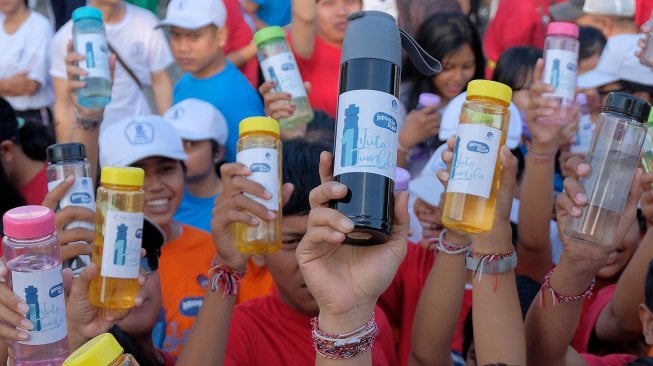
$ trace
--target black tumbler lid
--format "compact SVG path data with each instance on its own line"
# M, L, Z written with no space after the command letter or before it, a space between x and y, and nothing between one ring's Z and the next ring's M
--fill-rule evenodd
M48 147L46 151L47 161L50 163L54 163L64 161L81 160L85 160L87 156L86 153L85 146L80 143L63 143L59 144L55 144Z
M616 112L625 114L641 123L646 123L648 119L651 107L649 103L641 99L625 93L619 92L611 92L608 96L607 100L604 106L603 110L609 112Z

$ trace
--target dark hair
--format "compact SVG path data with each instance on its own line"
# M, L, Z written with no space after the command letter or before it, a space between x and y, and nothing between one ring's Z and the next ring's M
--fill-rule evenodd
M0 97L0 142L11 139L13 139L16 137L18 126L17 118L14 110L10 103L4 98Z
M41 124L33 122L25 122L23 126L18 129L15 142L20 146L23 152L27 156L32 160L42 161L46 161L46 150L48 146L54 143L46 127Z
M649 263L648 268L645 279L645 297L644 301L647 307L653 312L653 259Z
M532 74L537 61L543 54L541 49L535 47L525 46L519 46L510 48L502 53L497 63L492 79L505 84L515 91L526 87L530 77Z
M151 359L142 349L138 344L132 337L132 336L121 329L118 326L114 325L109 331L116 339L123 348L125 353L131 354L136 360L140 365L157 365L159 362L155 359Z
M0 195L0 217L9 210L16 207L22 206L26 204L25 200L18 189L13 185L7 176L1 163L0 165L0 192L3 192ZM1 219L0 222L0 232L3 232L3 224Z
M642 357L630 362L631 363L625 364L628 366L653 366L653 358L651 357Z
M471 79L479 79L483 78L485 63L480 38L474 26L467 17L459 13L435 13L425 20L417 31L416 40L430 55L441 61L448 55L459 50L463 45L469 45L475 57L475 73ZM426 92L437 93L432 81L432 77L422 76L409 60L403 67L404 80L412 84L407 100L406 107L410 110L415 108L420 94Z
M225 163L224 159L219 161L214 164L215 170L218 177L219 178L221 178L221 174L220 170L221 166ZM215 155L221 147L216 141L212 140L210 140L212 144L212 153Z
M334 140L335 128L335 119L322 110L314 110L314 116L313 118L306 127L305 139L311 141L322 141L330 143Z
M324 141L310 141L303 139L286 140L283 144L283 162L282 167L284 183L292 183L294 186L294 190L289 200L283 208L283 215L286 216L307 214L310 210L309 199L310 190L320 185L319 166L319 160L321 152L333 150L331 144Z
M600 30L594 27L590 26L579 26L579 60L583 60L591 57L596 54L601 54L606 44L607 40L606 38Z

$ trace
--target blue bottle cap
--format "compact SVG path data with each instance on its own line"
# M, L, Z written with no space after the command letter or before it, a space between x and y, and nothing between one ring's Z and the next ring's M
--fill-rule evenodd
M80 7L75 10L72 14L72 18L74 22L83 19L87 19L89 18L98 20L103 21L102 14L100 10L94 7L84 6L85 7Z

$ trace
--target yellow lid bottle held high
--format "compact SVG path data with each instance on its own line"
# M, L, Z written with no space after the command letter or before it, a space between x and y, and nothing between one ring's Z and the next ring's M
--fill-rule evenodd
M443 225L450 229L472 233L481 233L489 231L493 224L493 219L500 180L501 165L498 156L500 146L505 144L510 116L508 108L513 91L507 86L497 82L485 80L473 80L468 84L466 101L462 107L449 180L447 186L443 216Z
M237 145L237 162L247 166L252 174L247 178L262 185L266 190L272 194L272 198L267 200L248 194L246 195L276 214L276 218L270 221L260 219L259 225L253 226L239 222L235 222L232 227L235 231L235 237L238 249L243 253L254 254L268 254L279 250L282 244L281 235L281 177L282 157L281 142L279 138L279 123L274 119L266 117L251 117L241 121L239 128L239 139Z
M132 355L123 353L124 350L111 333L103 333L90 340L75 351L64 361L63 366L140 366Z
M130 308L134 306L134 301L139 289L138 280L143 222L144 196L143 186L144 182L144 172L141 168L123 167L104 167L101 172L100 185L97 191L95 237L94 246L91 259L98 267L99 275L91 281L89 292L89 302L96 306L106 308Z

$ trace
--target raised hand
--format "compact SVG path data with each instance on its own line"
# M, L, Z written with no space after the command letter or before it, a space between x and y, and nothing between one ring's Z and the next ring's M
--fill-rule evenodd
M411 149L421 142L430 137L437 136L440 130L441 118L441 114L437 109L439 105L431 105L418 110L411 111L406 117L404 124L399 133L398 142L400 146L406 149Z

